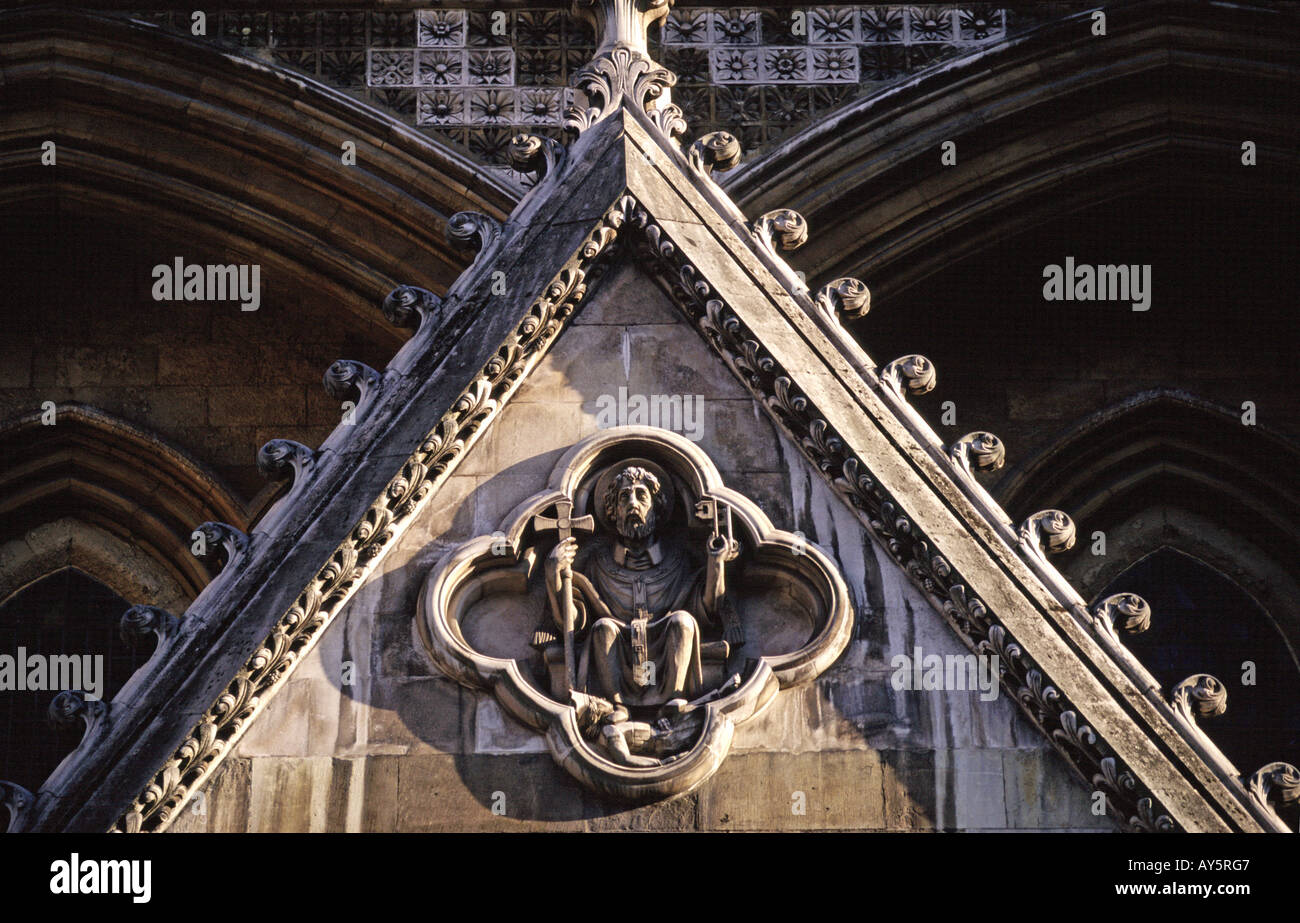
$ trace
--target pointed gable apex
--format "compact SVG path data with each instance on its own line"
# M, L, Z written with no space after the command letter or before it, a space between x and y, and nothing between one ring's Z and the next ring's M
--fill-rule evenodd
M1073 523L1060 511L1045 511L1016 527L976 481L974 471L1001 464L1002 445L983 432L945 446L906 399L934 386L934 368L918 355L879 365L844 331L839 313L866 310L866 288L855 280L836 280L814 294L776 252L797 246L808 233L799 216L787 210L748 221L708 175L733 160L726 138L707 137L683 151L672 138L683 127L668 98L671 76L608 30L618 3L590 3L607 34L595 63L580 78L591 104L576 117L577 138L567 149L541 138L517 138L513 154L541 178L503 225L474 214L452 217L448 235L480 252L445 297L401 289L385 303L389 318L418 330L383 372L346 366L334 388L356 397L356 417L316 450L290 444L265 453L267 470L293 474L290 492L249 537L212 524L210 550L225 566L190 608L139 687L140 707L115 703L60 773L58 790L42 790L24 811L31 829L161 830L198 790L351 595L420 510L437 501L440 486L558 337L618 252L630 252L736 377L970 648L999 657L1003 686L1086 784L1106 795L1113 815L1135 830L1280 830L1260 779L1244 780L1196 726L1188 700L1165 700L1151 676L1123 647L1112 626L1117 602L1090 609L1044 556L1073 543Z

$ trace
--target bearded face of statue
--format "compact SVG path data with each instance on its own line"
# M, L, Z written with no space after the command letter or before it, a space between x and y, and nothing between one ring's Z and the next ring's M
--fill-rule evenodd
M615 525L620 535L626 540L643 541L652 537L656 526L655 496L657 484L652 485L647 479L624 474L617 478L614 486L616 493L614 508Z

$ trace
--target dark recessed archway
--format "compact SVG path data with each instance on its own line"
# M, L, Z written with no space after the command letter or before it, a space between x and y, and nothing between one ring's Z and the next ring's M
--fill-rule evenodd
M1166 695L1181 681L1200 672L1213 675L1226 686L1228 707L1225 715L1200 719L1199 725L1245 776L1272 761L1300 762L1300 668L1272 620L1257 602L1227 577L1193 557L1164 547L1132 565L1098 594L1098 599L1120 592L1134 592L1146 599L1153 610L1151 626L1145 633L1125 637L1125 644L1160 683Z
M43 663L41 684L49 685L58 666L55 657L79 659L78 673L89 665L91 673L81 673L80 687L109 701L149 656L149 645L131 648L118 637L119 621L130 604L115 593L76 568L65 568L36 582L0 605L0 654L12 658L40 658ZM0 696L0 777L34 792L81 739L81 722L66 730L51 726L47 716L50 703L65 686L56 683L57 688L29 689L5 689ZM24 672L25 678L38 679L31 672Z

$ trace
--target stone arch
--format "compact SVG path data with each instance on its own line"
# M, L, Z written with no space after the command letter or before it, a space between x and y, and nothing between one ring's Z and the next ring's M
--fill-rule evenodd
M1063 508L1077 520L1081 549L1058 564L1087 597L1099 591L1137 561L1137 551L1163 546L1185 554L1224 574L1253 598L1272 619L1289 646L1293 660L1300 666L1300 585L1294 577L1300 564L1300 497L1294 489L1294 473L1300 465L1300 451L1262 427L1242 425L1240 414L1179 391L1161 389L1141 393L1082 420L1036 456L1011 469L994 492L1013 516L1042 508ZM1098 530L1106 534L1107 554L1091 555L1088 538Z
M204 566L189 553L189 535L195 526L207 520L224 521L241 528L248 524L248 511L215 475L182 451L137 426L85 405L66 404L55 407L54 425L43 425L37 412L0 424L0 505L0 601L44 576L67 566L79 568L133 604L147 603L180 613L209 580Z
M20 671L25 679L0 699L0 726L5 734L3 751L0 755L0 778L19 783L33 792L78 744L83 734L79 721L71 727L51 726L47 713L50 704L63 689L78 689L109 702L149 656L149 645L130 644L119 636L119 623L126 606L123 596L76 565L57 568L0 602L0 650L13 659L15 678ZM44 661L32 671L33 658Z
M812 234L793 261L814 282L846 276L864 279L880 306L908 287L975 253L1064 215L1128 196L1166 178L1171 153L1176 156L1183 188L1219 203L1243 199L1295 201L1300 162L1286 121L1276 113L1293 110L1300 69L1290 51L1300 39L1300 22L1283 10L1171 2L1129 3L1104 40L1092 37L1086 10L938 66L839 109L754 161L726 174L722 183L747 215L789 207L805 216ZM1273 172L1268 178L1224 167L1239 160L1241 139L1253 139ZM942 166L939 147L945 139L958 142L958 165Z
M464 269L465 261L443 238L447 218L467 208L501 218L513 207L518 194L498 178L431 139L339 91L274 65L122 17L81 11L27 9L0 15L8 39L3 94L8 130L0 147L0 211L21 214L53 210L70 217L112 214L124 219L179 228L187 241L277 267L280 276L312 289L397 346L403 337L376 317L375 298L402 281L440 292ZM39 151L47 139L57 143L57 168L41 166ZM357 144L356 166L341 165L342 142Z

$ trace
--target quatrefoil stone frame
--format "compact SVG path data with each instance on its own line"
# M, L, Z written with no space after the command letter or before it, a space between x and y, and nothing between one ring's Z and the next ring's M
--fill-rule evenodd
M651 427L615 427L576 443L555 465L546 489L527 499L506 516L497 535L481 535L449 551L424 582L413 627L414 641L443 673L471 689L490 692L505 711L526 726L543 735L556 762L589 789L621 799L646 802L688 793L712 775L728 754L736 726L759 714L780 690L809 683L831 666L849 643L854 615L847 587L834 562L817 547L792 533L776 529L755 502L725 485L714 464L698 446L674 432ZM817 612L808 613L812 636L794 650L763 651L736 689L706 705L702 732L687 751L652 767L629 767L615 762L581 735L576 708L549 695L519 660L486 655L468 642L460 620L483 593L486 579L494 590L522 591L536 563L526 551L534 517L565 498L575 502L574 516L590 511L590 486L596 473L625 458L649 458L675 474L691 495L679 498L689 511L698 500L714 499L732 507L737 536L751 547L747 565L773 579L802 584L802 598L815 600Z

